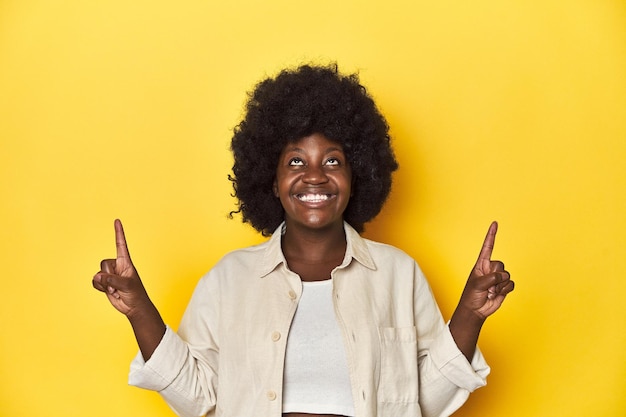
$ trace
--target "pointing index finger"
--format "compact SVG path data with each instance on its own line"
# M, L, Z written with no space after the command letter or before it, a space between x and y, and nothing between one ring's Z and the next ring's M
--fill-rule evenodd
M124 258L130 260L130 256L125 237L124 229L120 220L116 219L114 223L117 254L117 259Z
M491 223L489 228L479 255L478 261L485 260L490 261L494 246L495 242L496 232L497 234L498 225L495 221Z

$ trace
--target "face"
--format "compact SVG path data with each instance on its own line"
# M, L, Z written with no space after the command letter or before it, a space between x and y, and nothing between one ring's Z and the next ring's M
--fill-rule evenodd
M317 133L287 144L279 158L274 185L274 193L280 200L285 212L285 219L287 226L294 225L317 229L335 226L342 227L343 223L343 214L348 204L351 193L351 170L341 145L328 139L323 135Z

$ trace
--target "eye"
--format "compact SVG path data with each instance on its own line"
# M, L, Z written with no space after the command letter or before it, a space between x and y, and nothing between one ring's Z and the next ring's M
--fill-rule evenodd
M327 159L325 164L327 165L334 166L340 165L340 161L339 158L335 157L331 157Z
M302 166L304 165L304 161L301 158L297 157L293 157L295 158L291 158L288 163L289 166Z

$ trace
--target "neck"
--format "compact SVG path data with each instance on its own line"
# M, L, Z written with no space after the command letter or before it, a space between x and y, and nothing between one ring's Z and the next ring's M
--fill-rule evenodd
M330 278L330 271L340 265L344 258L347 244L342 221L341 223L325 229L315 230L308 229L304 230L296 226L287 224L285 233L282 237L282 250L290 269L299 274L304 281L312 281Z
M329 256L340 254L342 258L345 253L346 245L346 240L343 222L321 229L312 229L299 227L296 225L287 224L285 233L282 237L283 251L286 257L290 256L294 256L301 260L314 262L323 259L328 259Z

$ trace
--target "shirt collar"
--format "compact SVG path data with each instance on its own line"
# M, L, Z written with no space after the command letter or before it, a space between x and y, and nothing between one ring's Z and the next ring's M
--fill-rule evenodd
M369 269L375 270L376 266L368 249L366 240L360 236L356 230L346 222L344 222L344 228L346 236L347 245L344 259L339 268L347 267L353 259L357 261ZM267 242L265 251L262 262L259 266L260 277L264 277L274 270L281 264L287 265L281 246L281 237L284 233L285 229L285 223L283 222L278 227Z

